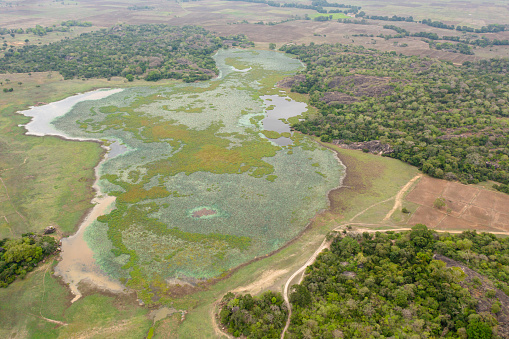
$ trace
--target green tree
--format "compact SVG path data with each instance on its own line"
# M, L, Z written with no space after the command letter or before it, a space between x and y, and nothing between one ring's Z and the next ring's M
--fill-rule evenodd
M469 339L471 338L478 339L491 339L493 334L491 329L489 325L481 321L473 321L468 325L467 330L467 334Z
M445 199L440 197L436 199L433 204L434 208L441 209L446 206Z
M305 307L311 304L312 300L311 294L310 293L306 286L300 284L298 285L293 285L292 287L293 291L290 296L290 302L301 307Z

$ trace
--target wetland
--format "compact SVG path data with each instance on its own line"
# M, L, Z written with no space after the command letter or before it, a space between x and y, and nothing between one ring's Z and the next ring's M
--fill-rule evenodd
M66 105L62 102L36 107L26 115L37 116L27 127L38 126L37 135L50 134L72 139L100 140L109 146L109 153L97 168L96 206L85 220L77 234L63 241L62 260L55 270L71 287L76 299L80 294L77 287L80 281L86 280L106 289L118 290L121 283L137 291L142 302L164 304L168 299L168 283L177 280L194 284L218 276L243 263L276 250L299 234L318 211L328 206L327 192L340 184L344 169L331 151L298 133L291 133L287 119L297 119L306 112L306 104L294 100L273 86L277 81L298 71L303 65L298 61L277 52L245 50L220 50L214 57L221 74L216 79L201 83L129 88L122 90L98 91L67 98L67 113L56 115L54 107ZM54 113L44 120L44 106ZM78 238L82 245L72 245ZM248 66L239 71L239 64Z

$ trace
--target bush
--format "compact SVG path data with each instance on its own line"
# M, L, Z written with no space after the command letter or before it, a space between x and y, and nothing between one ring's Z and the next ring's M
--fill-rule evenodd
M434 201L433 205L435 208L440 209L441 209L446 206L445 199L443 198L438 198Z
M469 324L467 328L467 332L468 338L483 339L491 339L492 337L492 331L489 325L481 321L474 321Z

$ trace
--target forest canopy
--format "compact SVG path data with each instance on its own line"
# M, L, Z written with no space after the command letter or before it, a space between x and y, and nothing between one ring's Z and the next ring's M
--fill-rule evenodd
M465 232L459 235L438 234L421 225L417 225L410 231L405 232L349 233L335 238L329 250L322 252L313 265L307 268L303 283L294 286L291 296L292 306L292 317L287 338L376 338L380 337L405 338L443 337L454 338L492 338L496 333L504 338L508 336L507 309L501 305L509 299L508 276L502 276L497 272L509 270L509 241L487 233Z
M57 249L57 242L53 237L42 235L35 235L29 232L18 239L6 239L0 240L0 287L6 287L18 277L24 278L26 274L34 269L38 263Z
M307 65L306 70L287 82L293 91L310 94L310 103L320 109L320 116L312 116L294 126L299 131L320 136L323 141L339 140L343 143L377 140L392 147L392 152L387 155L416 166L431 176L470 183L493 180L501 183L499 190L508 192L509 172L509 59L494 59L460 65L413 56L398 55L394 52L382 52L357 46L335 45L312 45L306 46L287 45L280 48L285 52L295 55Z
M0 71L18 73L58 71L68 80L75 77L88 78L108 78L114 76L144 76L146 80L155 81L162 79L182 79L187 82L211 79L218 71L212 56L219 48L230 46L253 46L244 35L225 37L219 37L200 27L194 26L179 27L161 24L155 25L119 25L93 32L85 33L74 39L66 39L46 45L26 45L17 49L11 48L5 51L4 57L0 59Z

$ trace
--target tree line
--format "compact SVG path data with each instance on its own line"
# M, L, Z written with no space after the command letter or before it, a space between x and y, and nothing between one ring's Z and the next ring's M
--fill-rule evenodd
M330 3L326 0L316 0L312 1L311 5L304 4L295 2L287 2L281 3L276 1L270 0L226 0L229 1L237 1L255 3L260 3L265 4L272 7L279 7L294 8L315 10L319 13L327 13L329 12L323 7L342 8L347 8L342 12L347 13L358 13L361 7L359 6L335 3ZM328 13L338 13L338 10L333 10Z
M460 44L451 44L449 43L446 45L432 41L428 41L430 48L441 49L445 47L458 50L460 53L472 55L473 53L470 47L463 45L470 45L482 47L486 47L502 45L509 45L509 40L507 39L502 40L496 39L491 40L486 37L476 38L472 37L446 36L440 37L437 33L427 32L420 32L412 33L400 27L393 25L384 25L383 29L390 29L396 31L398 35L391 35L381 34L378 36L387 40L395 38L401 38L409 36L416 37L421 37L430 40L442 40L458 42Z
M17 34L32 34L40 36L46 35L47 33L54 32L69 32L71 27L77 26L78 27L91 27L93 23L89 22L83 22L75 20L69 20L61 22L60 26L55 25L46 27L40 25L36 25L34 28L30 27L24 30L23 28L14 29L0 28L0 35L5 35L9 34L14 37L16 33Z

